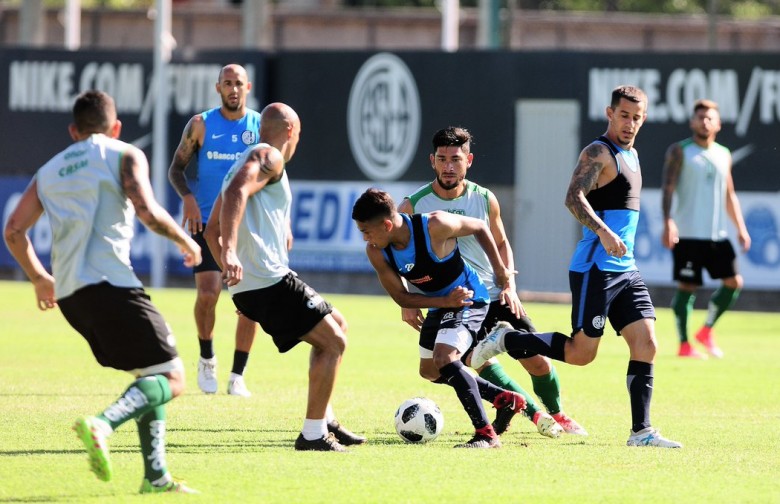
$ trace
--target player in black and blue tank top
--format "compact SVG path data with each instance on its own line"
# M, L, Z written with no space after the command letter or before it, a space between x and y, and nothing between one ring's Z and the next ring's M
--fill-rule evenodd
M222 289L221 272L203 237L203 231L226 174L235 161L248 147L259 143L260 113L247 107L247 97L252 87L245 69L241 65L229 64L221 69L216 87L221 99L221 105L193 116L187 124L168 171L169 180L183 201L182 225L203 248L203 262L193 269L197 293L194 312L201 357L198 363L198 386L205 393L212 394L217 392L217 362L213 347L216 306ZM236 330L233 366L226 391L232 395L251 396L244 382L243 374L256 332L256 323L239 313ZM189 186L185 171L189 163L196 155L198 160L198 174L193 186Z
M653 387L653 365L657 345L654 331L655 311L647 289L635 265L633 252L640 207L641 173L636 151L633 147L635 138L646 118L647 96L641 89L631 86L621 86L613 90L611 103L606 112L609 123L606 133L591 143L581 152L566 195L566 206L583 226L583 238L578 244L570 264L570 286L572 294L572 338L555 332L551 336L515 332L506 327L498 327L473 350L472 365L476 365L501 352L509 350L537 353L575 365L586 365L595 359L605 324L608 319L614 330L625 339L631 351L626 376L632 415L632 426L627 445L679 448L682 444L663 438L650 422L650 405Z
M506 286L512 273L504 266L491 233L483 220L442 212L411 215L399 214L391 197L385 192L370 188L354 204L352 216L367 243L366 251L384 289L403 308L429 308L420 333L420 369L423 376L439 383L446 383L454 388L476 431L472 440L455 447L474 448L493 448L501 445L497 435L487 418L481 399L489 400L496 408L517 412L525 408L525 399L519 393L507 391L471 374L460 360L468 353L485 317L490 299L488 291L473 268L462 259L457 243L457 237L474 235L487 253L495 272L498 285ZM402 278L414 285L420 292L408 292Z

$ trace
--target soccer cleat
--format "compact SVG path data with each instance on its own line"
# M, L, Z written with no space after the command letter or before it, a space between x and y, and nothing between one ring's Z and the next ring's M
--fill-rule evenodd
M179 481L174 479L163 485L159 486L153 485L148 479L144 479L141 487L139 493L143 494L156 493L174 493L197 494L201 493L196 490L185 485L184 481Z
M722 350L716 345L714 339L714 335L712 332L712 328L707 326L703 326L697 333L695 337L697 341L698 341L705 346L710 355L716 358L722 358L724 354Z
M324 451L347 452L346 448L341 444L338 441L333 433L330 432L321 438L313 440L308 440L300 433L295 442L295 450L300 451Z
M552 416L545 412L537 411L533 417L533 422L541 435L554 439L559 437L563 431L563 429Z
M217 361L216 356L209 359L200 358L198 364L198 386L204 393L213 394L217 392L218 386L216 365L217 367Z
M511 424L511 421L516 414L514 410L511 406L505 406L497 409L496 417L492 424L493 428L497 435L500 435L508 431Z
M503 321L499 321L492 329L490 333L474 347L471 357L471 367L477 369L483 366L489 359L506 351L504 339L506 333L515 329L507 322Z
M526 400L522 395L516 392L508 391L503 391L498 394L493 401L493 405L496 409L509 408L515 413L519 413L525 409L527 405Z
M465 443L455 445L454 448L474 448L479 449L500 448L501 444L500 440L490 424L480 429L477 429L472 439Z
M229 381L227 391L228 395L234 395L244 397L249 397L253 394L247 389L243 376L232 373Z
M568 434L584 436L588 436L587 431L577 422L573 419L569 417L563 412L560 412L551 416L560 425L564 432Z
M341 445L346 446L357 445L365 443L367 439L363 436L360 436L343 427L336 419L328 423L327 426L328 431L333 434L336 439Z
M701 353L693 347L688 341L681 343L677 356L695 359L699 359L706 360L707 356Z
M108 446L106 437L96 424L97 419L94 417L85 417L77 419L73 428L83 443L88 453L91 471L102 481L109 481L112 477L112 469L109 454Z
M666 448L682 448L682 444L663 438L658 430L652 427L648 427L636 433L632 431L627 442L627 446L650 446Z

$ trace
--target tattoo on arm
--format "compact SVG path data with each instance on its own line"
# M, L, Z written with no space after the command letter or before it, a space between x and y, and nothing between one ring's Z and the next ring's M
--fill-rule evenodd
M193 124L193 120L190 120L186 127L179 145L176 150L171 164L169 168L168 177L170 182L179 195L183 197L191 193L185 174L186 167L199 147L197 137L194 131Z
M670 218L673 195L678 181L682 166L682 150L679 145L675 144L668 150L663 170L662 185L662 208L664 219Z
M150 189L145 189L139 180L136 171L137 166L136 154L127 151L121 158L120 171L120 181L125 195L129 198L135 209L137 217L152 231L160 235L178 242L178 237L175 231L171 226L169 222L159 218L155 211L157 205L153 195Z
M585 198L591 190L598 188L598 178L604 168L604 164L597 159L602 152L603 147L595 144L590 144L581 155L579 159L570 183L566 198L566 205L577 220L595 232L602 226L595 218L595 214Z

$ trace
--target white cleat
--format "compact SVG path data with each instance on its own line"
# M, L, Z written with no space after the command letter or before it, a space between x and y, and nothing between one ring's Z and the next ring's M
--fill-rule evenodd
M228 384L227 393L230 395L234 395L244 397L249 397L253 394L247 389L244 379L242 375L231 373L231 375Z
M674 441L669 440L661 436L659 430L652 427L648 427L636 433L632 432L627 442L627 446L650 446L666 448L682 448L682 444Z
M563 429L552 416L545 412L537 411L534 415L533 422L536 426L540 434L547 437L555 439L560 437L563 432Z
M490 333L474 347L471 357L471 367L477 369L483 366L491 358L502 353L506 352L506 347L504 341L505 333L515 329L507 322L503 321L499 321L492 329Z
M588 436L587 431L578 423L573 419L564 413L560 412L551 416L555 419L555 420L562 428L564 432L568 434L584 436Z
M217 361L216 356L209 359L200 358L198 364L198 375L197 379L199 388L206 394L215 394L218 388L217 375L217 369L216 371Z

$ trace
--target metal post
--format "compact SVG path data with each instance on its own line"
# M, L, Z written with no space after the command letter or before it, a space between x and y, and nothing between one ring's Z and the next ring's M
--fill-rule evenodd
M708 0L708 46L709 50L713 51L717 50L717 20L718 0Z
M441 4L442 16L442 50L449 52L454 52L458 50L459 26L459 0L442 0Z
M75 51L80 48L81 16L81 0L66 0L65 11L65 36L64 45L67 50Z
M168 107L169 95L167 69L175 43L171 33L171 0L156 0L157 11L155 21L154 60L154 72L155 102L153 118L153 135L151 168L153 189L157 200L163 207L167 209L167 194L168 190L167 173L167 153ZM166 280L165 268L167 255L167 239L155 233L150 233L151 255L151 287L164 287Z

